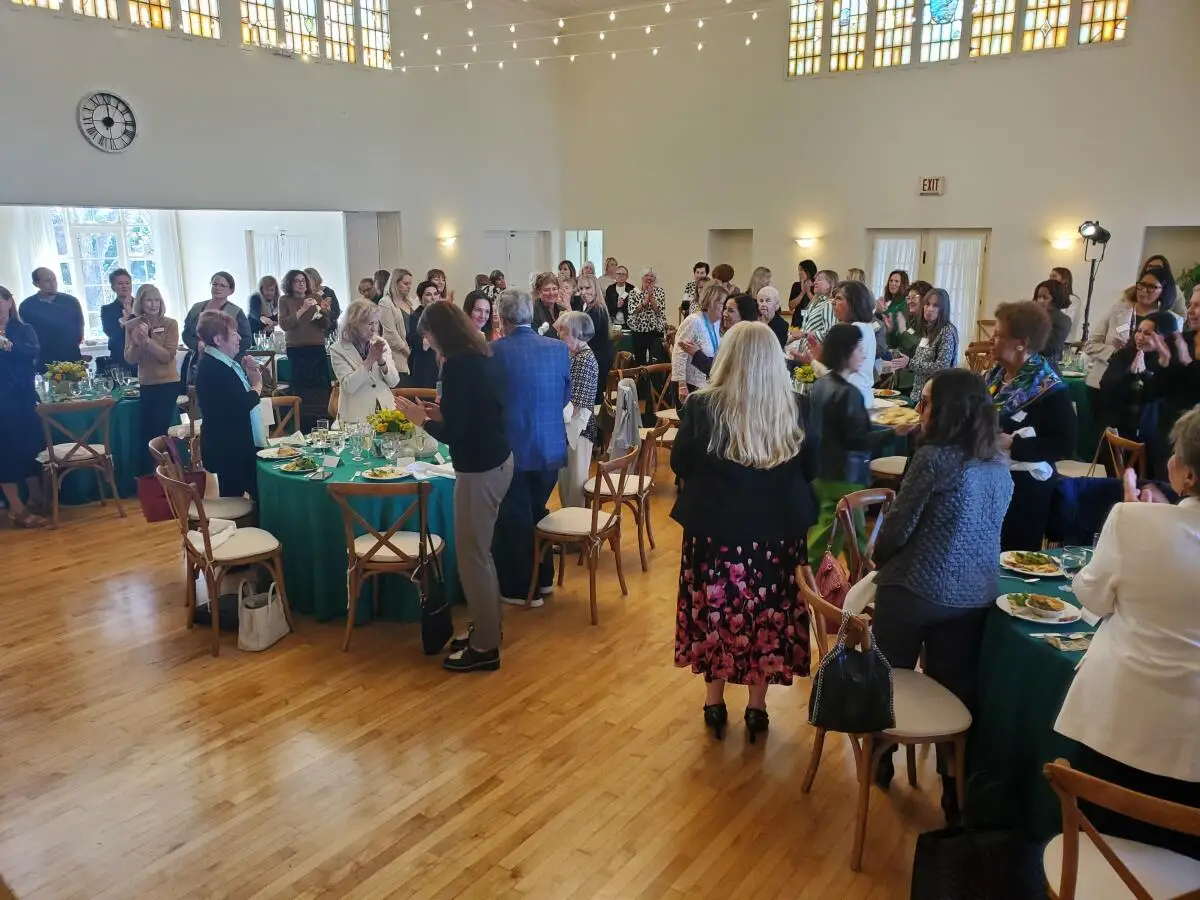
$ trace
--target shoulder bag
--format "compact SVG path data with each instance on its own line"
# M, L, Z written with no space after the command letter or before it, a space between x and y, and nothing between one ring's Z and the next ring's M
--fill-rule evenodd
M864 634L857 648L846 644L846 625L852 616L844 612L835 647L820 662L810 695L809 723L824 730L856 734L868 734L882 731L895 726L892 670L885 657L872 642L869 631Z

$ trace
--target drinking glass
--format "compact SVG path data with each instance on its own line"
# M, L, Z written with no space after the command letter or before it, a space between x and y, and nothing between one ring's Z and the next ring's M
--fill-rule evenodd
M317 419L313 431L313 440L319 443L324 444L328 442L328 433L330 424L328 419Z
M1089 563L1092 553L1090 549L1082 547L1068 547L1063 549L1060 564L1065 574L1072 578Z
M363 460L362 434L364 426L360 423L346 423L345 428L353 461L360 464Z

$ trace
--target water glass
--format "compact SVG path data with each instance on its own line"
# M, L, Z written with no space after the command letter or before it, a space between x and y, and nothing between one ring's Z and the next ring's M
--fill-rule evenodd
M1063 549L1061 557L1061 566L1065 574L1069 577L1073 577L1091 561L1092 552L1089 548L1079 547L1068 547Z

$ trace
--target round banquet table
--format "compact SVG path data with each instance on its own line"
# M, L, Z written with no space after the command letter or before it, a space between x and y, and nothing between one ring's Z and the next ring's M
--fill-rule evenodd
M1053 731L1054 723L1083 653L1062 651L1032 634L1049 632L1065 634L1096 631L1082 620L1066 625L1023 621L993 606L986 622L980 657L977 705L968 744L966 814L972 827L1016 828L1033 840L1045 840L1061 832L1061 804L1042 773L1042 765L1061 757L1076 765L1081 745ZM1002 570L997 593L1041 592L1078 605L1072 592L1058 588L1068 582L1063 578L1044 578L1032 585Z
M281 384L291 384L292 372L290 360L286 355L277 355L275 359L277 382ZM331 361L328 369L331 382L335 380L333 373Z
M330 480L308 480L306 476L278 471L276 461L258 461L259 517L261 527L275 535L282 545L284 577L289 601L293 610L312 615L320 622L345 616L347 608L346 578L347 550L341 507L327 494L328 483L350 481L358 470L382 464L377 458L356 464L347 449ZM453 603L463 599L457 570L453 502L455 480L435 476L428 481L432 488L427 501L428 529L445 540L441 561L447 599ZM380 618L410 622L420 620L420 601L417 589L406 577L395 575L380 576ZM356 498L351 504L367 521L384 532L416 499L405 497ZM356 627L371 621L373 584L367 582L360 593L356 614ZM416 530L415 515L404 526L406 530ZM440 446L441 454L448 456L447 447Z
M1075 406L1078 424L1078 434L1076 456L1077 460L1088 461L1092 460L1099 442L1102 430L1098 423L1094 421L1091 411L1089 390L1085 381L1085 376L1063 376L1070 397Z
M120 389L115 389L112 396L118 400L110 416L110 440L118 491L122 497L136 497L136 476L150 474L150 463L146 447L141 443L138 399L120 399ZM60 501L61 505L77 505L95 502L100 499L94 474L90 471L71 474L61 482ZM99 414L93 411L81 411L63 416L63 424L81 438ZM104 436L98 431L91 436L91 443L100 443ZM54 439L57 444L67 440L60 432L55 432ZM74 398L81 400L98 399L102 393ZM176 409L171 424L180 423ZM70 401L48 401L60 405L69 405Z

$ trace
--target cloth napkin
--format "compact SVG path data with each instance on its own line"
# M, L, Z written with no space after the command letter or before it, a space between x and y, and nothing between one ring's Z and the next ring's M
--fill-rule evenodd
M208 519L210 540L210 545L214 551L233 536L237 528L235 521L217 518ZM203 534L197 530L190 530L187 538L197 552L204 553L204 548Z
M288 446L303 447L307 445L307 440L303 434L298 431L294 433L281 438L271 438L267 440L271 447Z

